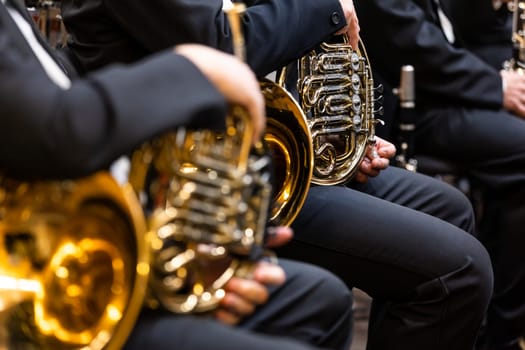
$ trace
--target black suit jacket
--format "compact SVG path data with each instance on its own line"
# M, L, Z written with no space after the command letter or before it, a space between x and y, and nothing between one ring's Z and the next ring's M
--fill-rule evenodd
M161 50L176 44L194 42L208 45L232 53L231 34L227 18L222 11L222 0L62 0L62 13L67 29L72 35L73 41L70 46L85 67L89 70L117 61L122 62L131 62L149 53ZM346 24L339 0L254 0L245 2L249 6L244 16L244 32L248 63L258 75L263 76L303 55Z
M223 97L187 59L169 52L160 53L139 64L128 67L113 66L73 81L69 90L62 90L51 81L4 6L0 4L0 141L0 170L18 175L61 178L82 176L106 167L119 156L131 151L145 141L179 125L187 125L191 127L223 127L226 103Z
M442 0L443 5L446 9L455 28L459 38L466 47L473 52L496 68L501 69L504 61L512 57L512 14L505 5L496 10L494 8L491 0Z
M453 106L476 106L482 108L500 108L502 104L502 82L498 71L467 50L458 43L453 45L448 42L441 29L433 4L433 0L355 0L357 11L360 20L361 34L367 49L371 64L391 87L399 86L399 70L402 65L409 64L414 65L415 71L417 108L427 108Z
M452 21L457 32L465 44L487 45L498 43L510 43L512 26L512 14L505 4L496 11L493 6L493 0L441 0L443 7Z

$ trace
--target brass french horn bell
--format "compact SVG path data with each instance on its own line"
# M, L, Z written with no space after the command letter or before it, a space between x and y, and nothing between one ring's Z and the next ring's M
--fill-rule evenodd
M312 139L305 115L296 101L289 92L277 84L265 79L260 82L261 90L265 99L267 119L267 124L264 136L264 140L271 151L273 159L274 183L274 192L271 209L270 222L274 225L289 226L299 213L306 199L312 178L314 156Z
M130 187L121 188L108 173L99 173L76 181L36 181L26 182L0 176L0 348L10 350L15 349L40 350L121 349L135 321L144 300L149 271L149 252L144 239L145 223L141 208Z
M268 124L263 141L252 147L251 141L252 129L251 118L241 106L232 106L226 118L226 127L224 132L180 128L147 143L133 154L130 176L130 182L138 195L146 199L149 232L153 235L152 271L150 275L151 296L148 303L153 307L159 306L177 313L198 313L213 310L224 295L223 287L232 276L248 273L254 260L252 252L263 250L265 230L269 220L274 225L289 225L302 206L310 183L312 154L310 138L304 117L298 105L284 89L268 81L262 81L261 88L265 98ZM229 13L237 56L244 58L244 43L240 35L240 16L244 10L241 3ZM222 260L230 261L214 280L206 280L206 272Z

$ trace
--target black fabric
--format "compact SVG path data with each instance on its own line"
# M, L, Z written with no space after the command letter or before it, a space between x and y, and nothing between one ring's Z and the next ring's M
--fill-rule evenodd
M112 161L150 138L181 124L196 127L205 123L212 128L223 129L226 103L223 97L187 59L168 52L160 53L139 65L126 67L116 66L91 74L82 80L74 80L70 89L62 90L51 81L3 5L0 9L0 104L2 108L0 122L0 137L5 145L0 150L0 167L17 176L52 177L78 177L108 166ZM184 81L183 85L173 83L177 81Z
M368 349L472 349L491 292L492 276L488 255L480 243L469 233L474 231L472 212L466 198L458 191L432 178L391 167L364 185L322 187L317 185L311 188L305 205L293 225L296 236L293 243L278 252L288 258L301 259L318 264L336 273L350 286L357 287L372 296L377 314L370 322Z
M434 180L390 168L366 186L358 186L354 189L341 186L311 187L305 204L293 225L296 237L293 243L279 252L284 256L296 258L324 266L337 273L347 285L359 287L387 306L380 308L384 316L376 319L370 333L369 349L450 349L467 349L472 347L489 299L492 286L492 272L486 250L466 231L473 232L473 214L467 199L457 191ZM194 41L204 43L231 52L231 36L224 15L220 11L223 0L115 1L62 0L64 18L73 39L71 48L88 69L116 61L132 61L145 54L181 42ZM343 21L336 25L333 19L344 18L339 1L327 0L261 0L252 2L244 17L244 28L248 64L261 76L292 62L343 27ZM381 23L381 19L373 18L370 23ZM492 81L493 75L484 78Z
M366 46L369 58L373 67L389 85L395 87L399 85L399 71L402 65L409 64L414 65L417 101L416 108L425 106L425 108L447 105L454 106L478 106L483 108L498 109L502 106L502 87L499 71L489 66L474 54L457 45L453 46L447 41L433 8L433 0L422 0L404 1L390 0L369 2L356 0L356 8L360 21L362 38Z
M131 350L148 348L157 350L168 349L186 350L201 349L214 349L235 350L256 349L265 350L272 349L295 350L318 349L333 349L348 350L350 338L349 338L352 315L351 310L351 296L340 280L317 267L281 259L280 264L287 274L287 283L280 287L272 289L269 302L257 309L255 313L237 328L226 326L214 320L209 316L200 317L175 315L158 311L144 310L124 349Z
M147 1L93 0L87 1L67 0L61 2L64 22L72 37L71 48L77 55L85 68L90 69L100 67L112 62L131 62L149 53L161 50L177 44L192 42L205 44L233 53L230 27L226 16L222 11L222 0L153 0ZM337 0L261 0L254 1L243 16L243 34L245 38L247 57L247 62L259 76L263 76L301 56L346 24L344 20L335 23L332 18L335 11L341 20L345 17ZM302 35L306 27L309 31L309 35Z
M18 177L61 178L84 175L96 170L101 170L119 156L132 150L143 142L182 124L192 128L223 128L226 105L224 98L187 59L169 52L160 53L138 64L126 66L111 66L74 81L70 89L62 90L51 81L2 4L0 4L0 134L4 146L0 149L0 169ZM126 348L183 349L248 349L308 349L319 348L347 350L351 339L351 294L339 279L318 267L281 260L288 280L281 286L272 288L270 301L262 306L238 328L228 327L216 321L161 313L157 311L145 311L136 324Z
M459 38L464 46L488 63L497 69L501 69L504 62L512 57L512 46L511 42L512 30L512 13L504 3L498 10L494 9L492 0L442 0L443 6L447 11ZM464 15L472 12L474 15Z
M390 84L397 86L399 79L399 70L402 64L411 64L415 67L416 107L419 116L416 131L416 153L449 160L465 168L468 175L485 194L486 204L479 229L480 238L489 251L494 268L495 279L494 296L489 307L487 329L491 349L498 349L499 345L515 341L525 330L525 261L519 248L525 244L524 226L525 228L524 204L516 201L525 195L525 149L522 141L525 135L525 121L507 112L502 109L503 94L501 77L496 63L487 62L463 46L466 36L464 27L458 26L455 30L457 41L454 46L447 42L430 7L431 0L398 1L394 0L356 0L357 9L360 20L363 39L367 45L369 57L375 67ZM490 13L489 0L480 2L454 1L443 1L443 10L448 11L453 24L457 23L457 13L452 9L469 4L470 11L463 14L467 27L477 25L476 21ZM479 31L471 34L483 39L483 32ZM389 60L382 59L385 51L389 52ZM373 25L376 20L381 20L382 26ZM494 29L487 25L486 31Z

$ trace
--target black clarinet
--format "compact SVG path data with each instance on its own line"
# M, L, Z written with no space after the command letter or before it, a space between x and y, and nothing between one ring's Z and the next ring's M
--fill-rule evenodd
M410 65L405 65L401 67L400 78L400 83L399 87L393 90L394 94L398 96L399 100L398 129L398 141L399 151L395 158L397 166L401 167L413 172L417 172L417 160L414 156L414 138L416 117L415 112L415 98L414 75L414 68Z

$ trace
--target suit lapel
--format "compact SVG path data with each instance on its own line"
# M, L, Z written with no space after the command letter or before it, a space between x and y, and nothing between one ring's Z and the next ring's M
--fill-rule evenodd
M46 50L49 55L62 69L65 73L67 70L63 66L63 64L57 58L44 38L42 34L34 24L33 20L29 14L22 0L6 0L6 4L8 4L18 11L22 15L24 19L30 23L32 29L35 36L39 42L42 47ZM23 37L21 33L18 34ZM32 49L29 47L32 53Z

